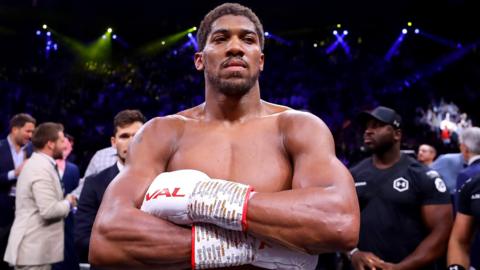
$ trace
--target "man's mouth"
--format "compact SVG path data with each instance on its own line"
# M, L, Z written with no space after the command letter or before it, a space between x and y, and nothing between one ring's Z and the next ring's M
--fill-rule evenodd
M231 68L236 69L242 69L247 68L247 66L246 62L240 59L236 58L232 59L231 59L224 62L223 67L231 69Z

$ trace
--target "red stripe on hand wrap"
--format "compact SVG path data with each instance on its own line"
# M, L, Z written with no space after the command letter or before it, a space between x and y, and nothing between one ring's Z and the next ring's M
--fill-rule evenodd
M192 269L195 269L195 236L196 238L195 231L195 225L193 225L192 228L191 245L191 261Z
M247 222L247 216L248 202L250 198L251 192L255 191L253 187L249 187L246 193L246 197L244 203L242 216L242 220L241 222L242 226L242 230L245 232L246 232L248 227Z

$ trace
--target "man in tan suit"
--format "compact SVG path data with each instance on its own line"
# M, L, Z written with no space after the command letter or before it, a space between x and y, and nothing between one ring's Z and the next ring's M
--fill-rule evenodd
M18 269L50 270L52 264L63 260L64 238L64 227L63 220L76 203L75 197L70 194L63 198L62 184L55 166L55 159L61 158L65 147L63 129L62 124L52 123L43 123L35 129L32 140L35 151L24 167L17 181L17 189L15 219L10 234L4 260Z

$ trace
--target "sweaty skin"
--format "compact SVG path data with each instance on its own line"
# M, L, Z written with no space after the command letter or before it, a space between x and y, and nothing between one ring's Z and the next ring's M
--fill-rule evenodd
M349 172L335 156L333 138L325 124L313 114L293 110L287 107L271 104L261 100L258 79L246 93L236 94L222 92L208 77L213 75L233 85L251 77L263 69L263 58L254 26L246 17L227 15L221 17L214 22L205 49L195 55L196 68L205 71L206 102L198 106L172 116L156 118L148 122L136 136L128 152L126 169L116 177L107 190L93 228L90 247L90 261L94 264L130 268L147 268L178 269L190 267L191 249L191 230L143 213L139 209L150 183L160 172L184 169L195 169L206 173L212 178L218 178L252 185L257 193L249 201L247 214L248 234L266 238L294 249L314 254L351 249L357 244L359 228L359 209L352 178ZM239 57L247 64L242 67L222 64L233 55ZM249 265L234 269L255 269Z

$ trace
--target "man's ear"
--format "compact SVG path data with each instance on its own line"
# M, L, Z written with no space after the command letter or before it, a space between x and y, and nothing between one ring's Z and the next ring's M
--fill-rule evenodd
M261 71L265 70L264 69L264 64L265 56L262 52L261 54L259 65L260 72Z
M402 137L402 130L400 129L395 129L394 132L394 136L396 140L400 141Z
M204 70L204 69L203 52L196 52L194 56L194 60L195 66L198 71L200 71Z
M116 147L116 141L114 136L112 136L111 139L111 145L112 147Z
M55 148L55 142L53 141L47 141L47 145L48 149L52 149L51 150Z

